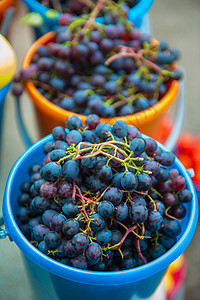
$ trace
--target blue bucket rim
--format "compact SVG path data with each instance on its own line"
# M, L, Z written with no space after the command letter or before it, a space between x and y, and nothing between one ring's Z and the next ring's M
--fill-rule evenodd
M4 195L3 210L5 225L12 239L23 253L27 257L35 263L47 271L61 277L75 282L94 285L106 286L127 284L140 281L157 273L165 269L185 251L193 237L196 227L198 219L198 204L196 192L191 179L181 162L176 157L175 162L176 166L185 178L187 183L187 188L191 191L194 196L191 203L191 210L188 217L189 217L187 228L181 237L174 246L163 255L157 259L142 266L127 270L112 272L101 272L82 270L78 269L59 263L42 253L27 240L20 230L14 218L10 202L11 196L11 189L14 181L15 173L27 157L34 151L36 151L47 142L53 140L52 135L50 134L34 144L21 155L11 169L7 182ZM167 151L165 147L158 142L157 143L162 150ZM141 135L146 138L146 135Z
M140 17L143 17L151 7L154 1L155 0L140 0L134 7L129 9L129 11L128 16L132 19L130 20L136 19ZM27 6L28 7L34 10L36 9L37 10L42 14L46 14L46 13L49 9L36 0L23 0L23 1ZM99 19L101 19L100 17ZM60 13L59 14L60 16Z
M0 102L5 100L5 98L7 95L11 87L12 83L13 82L9 82L9 83L5 85L5 86L0 89Z

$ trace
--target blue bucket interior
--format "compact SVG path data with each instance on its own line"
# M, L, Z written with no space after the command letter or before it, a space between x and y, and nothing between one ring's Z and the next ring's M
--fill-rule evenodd
M4 196L3 207L3 212L5 224L10 236L26 257L30 264L34 263L39 275L41 269L47 273L50 278L56 292L60 299L65 299L67 292L67 300L77 300L81 298L90 300L95 299L99 300L104 299L110 299L111 292L115 300L119 300L124 299L123 295L126 295L126 300L139 299L144 299L148 297L153 293L160 282L168 266L183 253L188 246L194 234L196 228L198 217L198 204L195 190L193 186L192 182L185 169L177 158L174 165L179 171L181 175L185 177L187 184L187 188L193 193L193 199L191 203L187 204L187 213L185 217L181 222L182 230L177 242L172 248L159 258L143 266L128 270L115 272L99 272L76 269L59 263L43 254L32 245L24 236L21 232L15 220L15 212L17 208L16 197L20 194L19 187L23 181L29 180L28 167L35 163L41 163L45 156L43 152L43 145L47 142L52 140L52 136L49 135L36 143L26 151L17 161L13 167L8 178ZM158 143L161 148L166 152L165 148ZM43 289L48 288L46 285Z
M134 23L137 28L140 28L142 25L143 18L145 14L149 11L154 1L155 0L140 0L133 8L129 9L128 18L130 21ZM37 12L41 14L44 20L44 24L47 31L49 31L53 29L58 23L57 24L57 19L47 19L46 17L46 13L48 9L48 8L44 6L36 0L23 0L30 12ZM100 23L102 23L102 18L96 18L99 19Z

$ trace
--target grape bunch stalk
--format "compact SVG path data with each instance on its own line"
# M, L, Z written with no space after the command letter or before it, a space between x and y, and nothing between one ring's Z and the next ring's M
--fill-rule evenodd
M110 9L110 0L99 0L90 13L77 18L69 14L62 14L59 20L60 25L54 32L54 40L38 47L28 68L23 68L15 75L12 92L15 97L21 97L24 85L27 81L31 81L41 94L49 101L65 110L84 115L94 114L107 119L120 116L128 116L148 109L158 103L168 91L173 80L180 80L182 76L181 71L174 64L180 56L178 50L169 47L167 43L163 41L157 42L149 36L137 30L127 18L125 13L115 4L110 15L105 17L105 23L101 24L95 21L101 11Z
M175 244L181 231L180 223L187 213L187 203L191 201L193 196L187 188L185 179L174 166L175 157L173 153L163 151L152 138L143 137L134 125L128 125L123 121L116 121L112 126L106 123L100 123L99 116L92 114L87 117L85 127L77 116L70 116L66 122L66 128L59 126L55 127L52 132L53 140L46 143L43 148L45 156L42 165L36 164L29 167L30 181L22 182L19 188L20 194L17 199L18 207L16 218L21 230L28 240L40 251L56 261L76 268L99 271L113 271L130 269L148 263L164 254Z

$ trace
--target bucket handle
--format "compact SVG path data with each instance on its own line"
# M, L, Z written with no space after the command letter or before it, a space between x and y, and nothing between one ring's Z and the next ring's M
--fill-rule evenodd
M9 234L7 230L8 229L2 229L1 226L3 226L4 222L4 221L3 217L0 217L0 240L3 239L5 239L8 235L9 237Z
M1 27L0 32L3 36L7 36L8 32L8 29L12 19L13 15L15 11L15 7L11 6L13 7L11 7L6 11L4 16L3 19Z
M174 148L181 131L183 123L185 111L185 86L183 78L180 82L180 90L177 102L178 103L177 112L175 123L171 133L168 139L165 144L165 147L169 150L173 151ZM20 133L25 146L29 148L33 143L33 142L28 133L22 117L21 108L20 98L18 96L16 99L16 117L19 130Z

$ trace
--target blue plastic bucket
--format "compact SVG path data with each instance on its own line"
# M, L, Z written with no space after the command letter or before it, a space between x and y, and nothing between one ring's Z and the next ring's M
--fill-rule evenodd
M20 193L19 186L22 182L29 180L28 170L28 166L37 163L41 163L45 156L43 152L43 147L45 143L53 140L51 134L36 143L27 150L23 154L14 165L8 178L4 196L3 207L3 214L6 228L11 238L24 254L26 265L36 297L36 299L55 299L53 295L59 299L76 300L84 299L91 300L107 300L111 297L116 300L133 300L146 299L152 295L161 281L169 265L185 251L189 244L194 234L196 228L198 217L198 204L195 190L192 182L184 167L177 158L175 161L175 165L178 169L181 175L185 177L187 184L187 188L193 193L193 201L187 205L187 214L181 222L182 230L177 242L172 248L159 258L143 266L128 270L115 272L103 272L87 271L74 268L59 263L43 254L32 245L25 237L20 230L17 224L14 216L17 206L17 198ZM159 144L162 149L166 151L164 147Z
M5 99L11 87L11 83L8 84L2 88L0 90L0 146L1 144L2 130L3 118L3 114Z
M128 18L130 21L134 23L137 28L141 28L143 23L143 18L145 14L149 11L152 5L154 0L140 0L133 8L129 9ZM44 22L44 27L46 30L46 32L51 31L58 23L57 18L51 19L50 19L46 17L46 13L48 10L48 8L44 6L39 2L36 0L23 0L30 12L35 12L40 13L43 18ZM40 34L41 35L39 28L36 28L36 34L38 38ZM101 18L98 18L100 22L102 22Z

